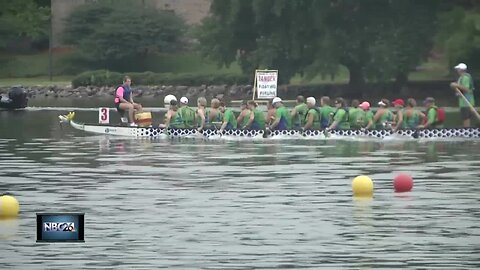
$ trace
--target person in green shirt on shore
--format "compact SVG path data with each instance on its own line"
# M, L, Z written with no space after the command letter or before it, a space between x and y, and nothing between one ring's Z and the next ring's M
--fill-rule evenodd
M350 127L353 129L358 129L362 128L363 120L364 120L363 117L365 114L362 109L359 108L359 101L355 99L356 100L352 100L351 104L351 108L349 110L349 117Z
M227 109L225 104L222 102L220 105L220 110L223 114L223 121L222 125L220 129L220 133L224 133L222 132L226 129L228 130L237 128L237 121L233 111L231 109Z
M472 77L467 71L467 64L461 63L454 67L457 72L459 76L458 81L450 84L451 88L455 91L458 89L465 97L472 106L475 106L474 95L474 82ZM471 126L471 121L473 114L470 107L466 101L457 93L459 100L459 105L460 109L461 117L463 121L463 127L467 128Z
M307 100L307 111L305 116L305 120L303 122L306 124L301 128L304 130L319 130L320 128L320 115L319 110L316 106L316 101L314 97L308 97Z
M330 98L327 96L323 96L320 101L321 106L319 110L320 110L320 121L321 129L325 129L329 127L332 122L332 119L335 112L334 108L330 106Z
M250 117L249 115L248 123L242 128L246 129L259 130L264 130L265 128L265 116L263 112L257 109L258 104L255 101L251 100L252 101L248 101L248 107L251 112Z
M244 128L248 123L250 118L251 112L251 111L248 107L247 101L245 100L243 100L240 109L240 113L238 117L237 116L237 121L239 128Z
M181 105L177 112L183 121L184 123L185 128L195 128L197 127L197 123L196 119L197 115L196 116L196 111L188 106L188 102L189 102L187 97L183 97L179 100Z
M426 109L427 122L423 125L419 125L418 128L443 128L443 123L440 122L438 116L438 108L435 104L435 99L432 97L428 97L424 102Z
M276 110L275 113L275 119L271 125L270 124L270 129L273 130L287 130L291 128L291 122L290 124L291 117L287 109L284 105L282 99L278 97L275 97L272 102L272 103Z
M301 96L297 96L296 100L296 104L295 108L291 111L291 114L293 126L294 129L298 129L304 126L305 124L305 118L307 110L307 104L305 104L305 100L304 96L299 95Z
M328 130L335 129L349 129L350 127L348 110L347 108L346 101L342 98L337 98L335 101L335 106L337 110L336 111L333 117L333 123L327 128Z

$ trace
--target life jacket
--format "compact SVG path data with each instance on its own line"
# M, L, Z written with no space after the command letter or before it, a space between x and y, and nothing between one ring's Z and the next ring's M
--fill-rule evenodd
M125 85L119 85L116 89L115 93L121 86L124 90L123 95L123 99L128 100L130 99L132 92L131 88L129 86ZM116 104L120 103L120 99L115 95L115 102Z
M313 110L317 112L317 116L318 118L313 121L311 129L319 128L321 127L320 118L321 117L320 110L318 107L313 107L315 108L307 108L307 110L303 119L303 124L306 124L308 121L308 116L311 110Z
M334 119L339 110L343 109L344 111L345 109L345 115L344 119L341 120L340 123L347 122L349 122L350 118L349 117L349 112L348 108L340 108L336 110L335 113L334 113L332 118Z

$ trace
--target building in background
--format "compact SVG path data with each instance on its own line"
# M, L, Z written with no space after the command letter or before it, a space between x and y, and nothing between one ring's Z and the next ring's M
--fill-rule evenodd
M170 10L183 17L188 24L197 24L201 22L201 20L207 16L210 8L211 0L138 0L146 5L150 5L162 10ZM96 1L94 0L51 0L52 24L52 37L53 47L57 48L62 46L61 41L61 35L65 25L65 19L69 17L75 8L88 2Z

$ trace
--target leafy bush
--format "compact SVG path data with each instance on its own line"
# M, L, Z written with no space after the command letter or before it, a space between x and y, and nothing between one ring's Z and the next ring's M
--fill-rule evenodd
M97 70L80 73L72 81L72 87L87 86L116 86L121 84L124 77L126 75L130 76L134 84L139 85L182 85L187 86L210 85L214 85L225 84L229 85L240 84L247 84L252 83L251 79L249 76L237 74L201 74L183 73L179 74L146 72L140 73L132 73L124 74L116 72L112 72L107 70Z
M182 47L184 34L186 27L184 21L178 16L173 13L142 5L140 1L130 0L124 0L115 5L108 1L90 2L77 8L71 17L67 18L63 41L68 45L74 45L77 49L76 56L81 64L87 63L91 68L106 68L116 70L131 70L132 61L138 63L148 58L148 55L175 51Z

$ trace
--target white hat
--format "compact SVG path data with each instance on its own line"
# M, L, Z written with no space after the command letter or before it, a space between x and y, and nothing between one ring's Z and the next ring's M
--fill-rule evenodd
M387 104L382 101L380 101L379 100L378 105L383 106L387 106Z
M183 97L180 99L180 103L183 104L188 104L188 98L187 97Z
M316 99L313 97L308 97L306 100L308 105L309 104L316 105Z
M272 102L272 104L279 103L277 102L282 102L282 99L278 97L275 97Z
M458 65L454 67L454 69L467 70L467 65L463 63L462 63L458 64Z
M164 99L164 104L169 105L171 100L173 100L177 101L177 98L173 95L167 95Z

